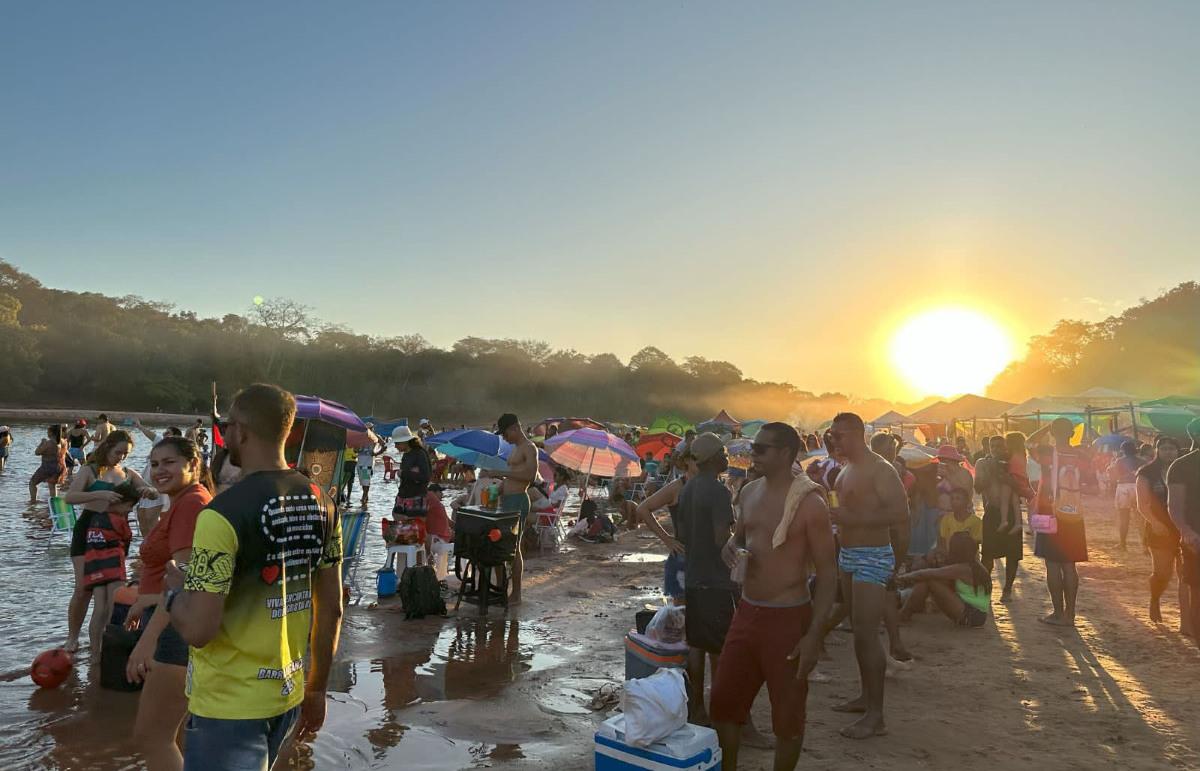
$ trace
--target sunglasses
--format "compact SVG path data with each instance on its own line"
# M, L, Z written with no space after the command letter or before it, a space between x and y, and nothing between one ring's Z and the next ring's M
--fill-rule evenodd
M755 442L750 445L751 454L764 454L769 449L781 447L779 445L759 442Z

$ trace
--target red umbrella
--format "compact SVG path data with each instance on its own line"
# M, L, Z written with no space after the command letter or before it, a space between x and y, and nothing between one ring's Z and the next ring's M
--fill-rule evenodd
M635 445L635 449L640 457L644 458L647 452L651 453L654 459L659 460L674 449L682 441L682 437L668 432L657 432L643 435Z

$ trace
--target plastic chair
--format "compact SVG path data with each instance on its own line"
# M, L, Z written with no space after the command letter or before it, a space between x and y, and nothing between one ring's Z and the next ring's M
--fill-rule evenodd
M342 569L343 586L349 590L351 598L357 602L361 597L362 593L358 583L357 571L365 553L367 527L370 517L369 511L360 509L346 512L342 515L343 556Z
M384 468L383 477L384 481L394 481L400 474L401 469L396 464L396 462L390 455L384 454L380 456Z
M422 564L427 564L426 553L424 544L416 543L418 544L396 544L389 546L388 550L386 567L394 567L397 553L405 555L405 563L404 567L413 567ZM396 572L402 572L403 568Z
M77 515L73 506L67 503L63 497L55 496L50 499L51 530L46 542L47 548L51 546L56 536L62 534L69 538L77 521Z

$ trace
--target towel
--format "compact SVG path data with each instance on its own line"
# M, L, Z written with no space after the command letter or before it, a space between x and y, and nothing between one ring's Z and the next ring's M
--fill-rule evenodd
M772 548L777 548L785 542L791 525L804 499L812 492L823 489L821 485L814 481L806 474L800 474L794 478L785 500L784 513L772 537Z

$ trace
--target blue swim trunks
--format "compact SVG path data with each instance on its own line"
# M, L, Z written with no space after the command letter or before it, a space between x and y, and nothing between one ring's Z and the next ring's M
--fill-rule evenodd
M864 583L871 583L886 587L893 576L895 565L894 553L890 544L882 546L842 547L838 559L839 569L844 573L851 575L853 581Z

